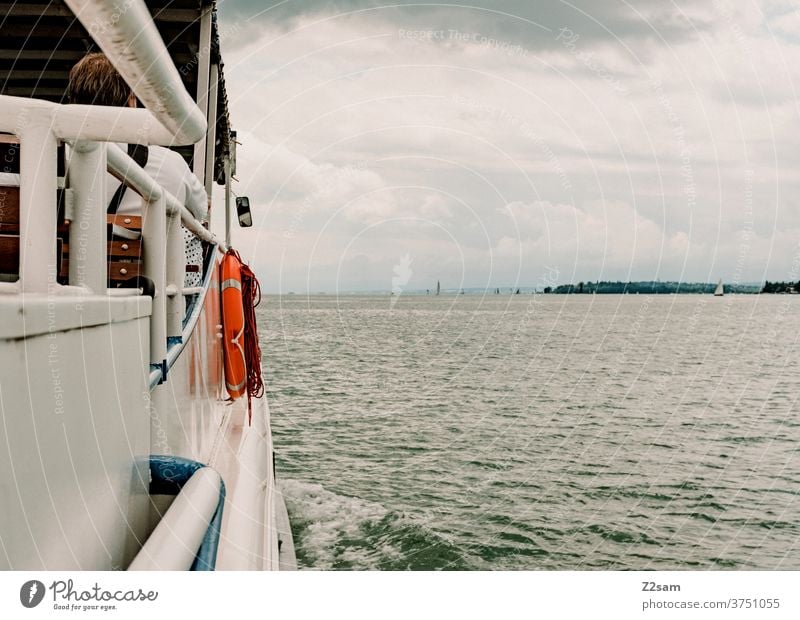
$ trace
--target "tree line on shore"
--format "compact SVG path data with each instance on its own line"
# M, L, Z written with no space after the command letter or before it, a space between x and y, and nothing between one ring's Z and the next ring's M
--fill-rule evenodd
M787 293L791 294L796 293L800 293L800 281L796 282L774 282L766 281L760 293L770 293L774 294Z
M699 283L668 281L638 281L634 282L612 281L596 281L594 282L580 282L576 284L564 284L551 287L545 287L543 291L546 294L673 294L712 294L718 286L714 283ZM724 293L755 294L762 292L785 292L783 291L762 290L759 284L724 284ZM796 285L800 287L800 281Z

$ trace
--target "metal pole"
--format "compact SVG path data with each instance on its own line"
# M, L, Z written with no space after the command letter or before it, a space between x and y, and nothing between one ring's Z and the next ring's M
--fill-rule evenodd
M49 115L34 114L20 133L20 233L21 237L20 252L20 283L22 292L47 293L49 286L55 285L57 274L56 239L57 140L51 130Z
M83 286L95 293L105 291L107 279L106 268L106 225L104 208L107 181L106 164L107 144L85 141L76 141L70 160L70 178L75 200L74 219L71 224L69 234L70 252L69 280L72 285Z
M204 181L205 188L208 196L212 196L212 186L214 181L215 167L215 156L217 120L217 110L219 67L215 63L210 70L210 84L208 96L208 114L209 124L205 146L205 167L206 173Z
M203 11L200 18L200 46L197 58L197 83L196 100L202 114L208 119L213 117L208 115L209 107L209 90L212 23L212 7L208 6ZM205 183L206 163L206 144L208 140L213 145L212 127L214 123L209 123L205 136L194 146L193 171L201 183Z
M231 185L230 162L229 158L226 156L224 160L225 182L225 238L227 247L231 247L231 209L230 205L231 191Z
M154 201L143 201L143 265L144 275L152 280L155 286L155 294L152 305L150 337L150 357L151 363L160 365L166 360L167 342L166 315L166 217L165 200L163 195Z
M179 213L168 215L166 232L167 241L166 286L176 293L166 298L166 324L167 336L173 337L182 335L182 320L185 303L182 293L185 275L185 266L186 262L185 247Z

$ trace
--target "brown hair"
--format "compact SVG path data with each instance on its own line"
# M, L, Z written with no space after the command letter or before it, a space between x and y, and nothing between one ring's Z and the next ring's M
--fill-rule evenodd
M114 106L127 106L132 92L127 84L103 53L90 53L83 57L70 71L67 92L68 103L79 104L88 104Z

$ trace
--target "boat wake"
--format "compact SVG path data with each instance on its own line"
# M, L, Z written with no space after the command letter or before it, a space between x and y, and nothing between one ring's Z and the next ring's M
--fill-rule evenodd
M416 519L400 512L392 511L377 503L338 494L325 489L319 484L285 478L278 482L289 512L299 568L317 570L460 570L474 568L461 551L454 545Z

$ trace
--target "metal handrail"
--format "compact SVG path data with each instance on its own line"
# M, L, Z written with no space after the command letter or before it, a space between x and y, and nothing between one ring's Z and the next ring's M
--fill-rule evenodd
M111 141L116 142L146 144L179 145L186 143L176 139L173 133L166 129L156 117L147 109L92 105L60 104L48 101L0 94L0 131L11 132L19 135L31 121L35 117L45 122L56 137L65 140ZM25 117L20 114L20 103L24 101Z
M165 190L154 180L125 152L115 144L109 144L107 162L108 171L146 200L154 201L164 197L167 211L167 215L180 215L184 227L203 241L219 246L220 251L227 252L228 246L202 225L186 207L171 194Z
M143 235L147 242L144 247L145 274L153 280L156 293L153 300L150 336L150 347L151 364L150 383L164 381L168 365L168 348L167 343L170 338L180 338L184 304L182 292L184 276L183 239L177 222L178 218L192 234L223 252L229 248L202 225L188 209L170 193L156 182L147 172L116 144L108 143L105 147L106 170L142 197L144 220ZM153 209L160 214L157 218L147 216Z
M204 115L187 92L143 0L64 0L101 49L111 61L142 103L174 137L172 144L192 144L199 141L205 136L207 125Z

